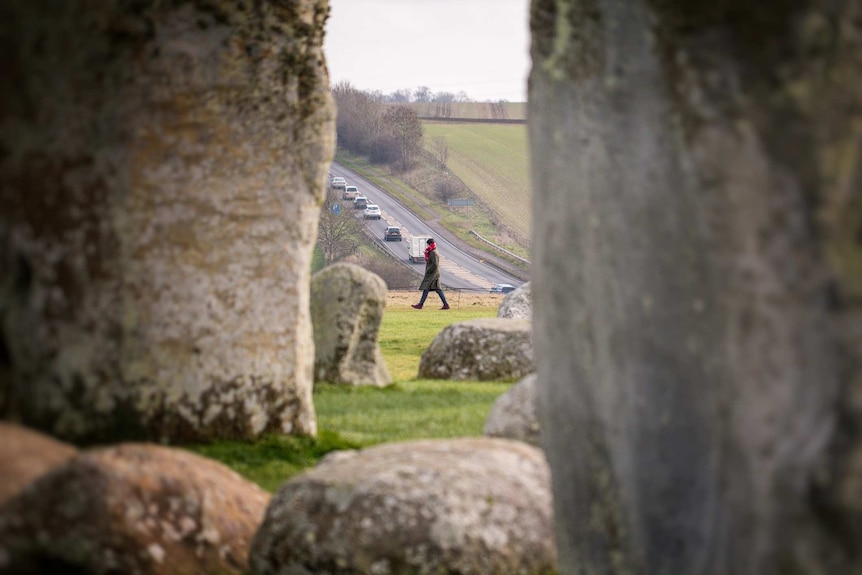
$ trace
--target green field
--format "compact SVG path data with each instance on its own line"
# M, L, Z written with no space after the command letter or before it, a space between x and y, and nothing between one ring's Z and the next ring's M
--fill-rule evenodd
M452 123L423 121L425 149L433 154L435 138L443 137L448 145L448 168L458 177L507 225L526 237L530 236L531 216L531 195L530 191L527 128L526 124Z
M333 450L354 448L386 442L421 439L481 436L485 420L495 399L509 388L512 382L492 382L424 380L416 378L421 355L436 335L447 325L479 317L496 316L496 306L473 306L468 309L454 309L444 313L418 313L412 309L387 309L384 315L379 338L381 351L395 383L389 388L357 387L316 384L313 396L319 431L317 439L271 434L253 442L225 441L204 445L186 446L191 450L220 461L267 490L274 491L289 478L316 464L322 456Z

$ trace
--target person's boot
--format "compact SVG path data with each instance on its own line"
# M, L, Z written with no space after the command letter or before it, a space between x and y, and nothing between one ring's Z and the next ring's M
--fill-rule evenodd
M411 307L415 309L422 309L423 307L423 305L421 304L412 304Z
M444 310L449 310L450 308L450 307L447 302L439 309Z

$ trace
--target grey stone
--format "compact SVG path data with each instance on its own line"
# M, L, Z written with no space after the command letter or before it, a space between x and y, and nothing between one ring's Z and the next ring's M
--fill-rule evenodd
M479 318L449 325L440 332L421 356L418 374L420 378L464 380L507 380L520 378L535 371L531 329L531 323L527 320L514 320L499 318Z
M542 440L553 472L562 573L744 575L862 573L862 495L859 479L862 410L851 399L862 387L862 346L850 327L862 318L862 245L859 241L862 218L860 28L843 24L862 13L859 0L822 4L730 2L718 10L708 1L557 2L533 0L529 114L534 224L532 246L535 338Z
M191 573L238 574L247 572L249 546L270 501L270 495L223 465L183 450L147 444L123 444L86 451L30 484L22 493L0 509L0 573L68 572L73 573L118 573L164 575L185 575Z
M256 575L323 573L331 575L397 575L408 573L475 575L537 574L551 572L557 567L548 469L542 451L523 443L491 438L467 438L450 440L429 440L386 444L354 452L341 452L328 456L314 468L287 482L275 495L252 545L249 564Z
M506 438L525 442L541 448L541 430L536 411L536 374L531 374L521 380L496 399L486 420L483 432L485 436Z
M265 431L312 435L317 432L312 402L313 347L308 306L311 256L326 173L334 150L334 113L322 50L327 1L259 2L254 10L238 2L90 2L71 0L50 8L24 0L4 1L0 35L14 48L3 70L3 166L0 175L1 336L13 367L9 394L0 392L16 416L29 425L63 437L110 441L129 436L177 440L256 436Z
M497 317L515 319L521 319L532 320L532 289L529 281L511 292L505 295L498 308Z
M311 314L314 334L315 354L315 381L351 385L363 385L388 386L392 381L379 347L378 336L386 301L387 290L385 282L377 275L357 265L340 263L329 266L314 275L311 281Z

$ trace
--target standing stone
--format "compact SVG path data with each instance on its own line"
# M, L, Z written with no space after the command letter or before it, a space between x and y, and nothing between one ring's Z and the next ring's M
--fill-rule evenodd
M860 430L862 272L862 1L815 3L771 1L532 1L533 65L530 81L530 129L534 202L534 313L540 418L554 483L562 573L680 575L750 575L862 573L862 491L859 478Z
M315 381L351 385L385 386L393 383L378 344L379 330L386 302L387 288L382 278L357 265L341 263L329 266L314 275L311 281L311 314L314 334L315 354Z
M313 353L308 294L310 262L326 171L333 154L333 110L321 48L327 0L174 2L110 2L11 0L0 6L0 29L6 61L0 72L3 129L0 136L0 241L2 349L8 350L12 372L9 408L27 423L68 438L97 439L148 436L166 440L253 437L267 430L312 435L317 429L311 400Z
M525 442L541 448L541 430L536 411L536 374L530 374L511 386L508 390L497 398L492 406L483 428L484 436L506 438Z
M532 291L530 282L526 282L515 290L505 295L498 308L497 317L515 319L521 319L532 320Z

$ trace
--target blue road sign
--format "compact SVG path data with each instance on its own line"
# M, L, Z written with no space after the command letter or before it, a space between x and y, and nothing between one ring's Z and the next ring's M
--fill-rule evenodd
M340 209L340 204L336 203L334 203L331 208L333 213L336 215L340 215L341 207Z

